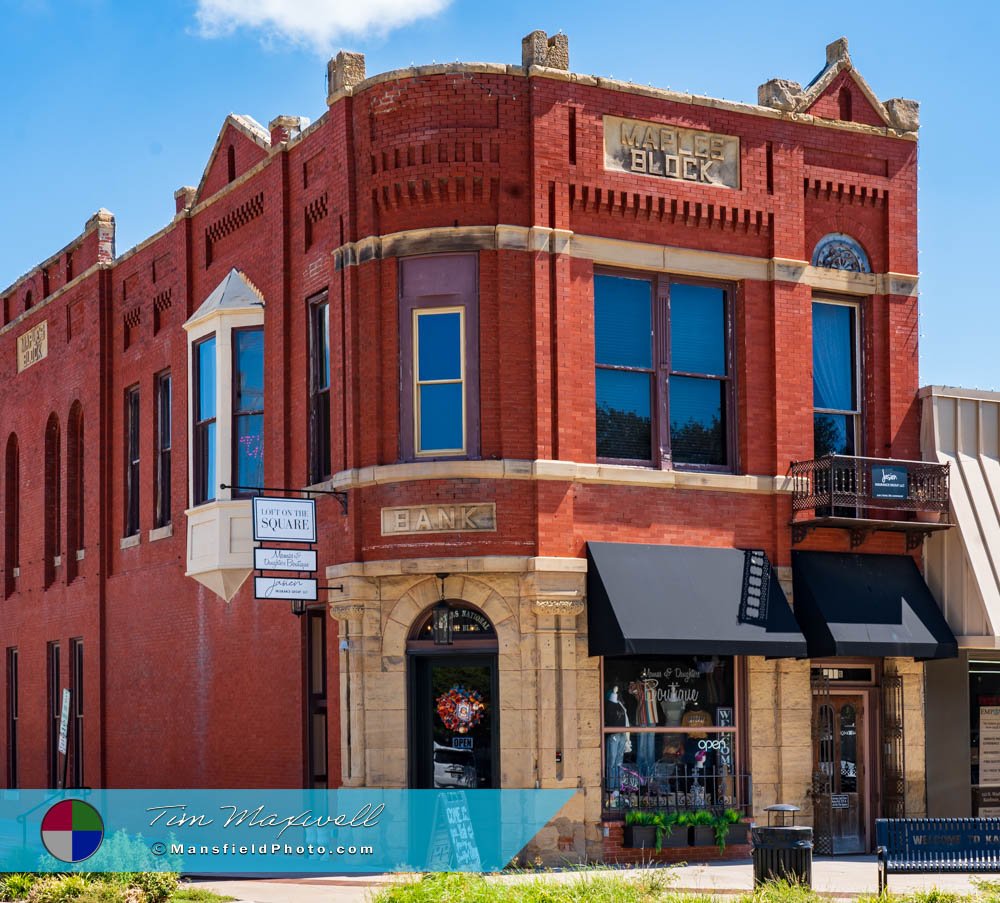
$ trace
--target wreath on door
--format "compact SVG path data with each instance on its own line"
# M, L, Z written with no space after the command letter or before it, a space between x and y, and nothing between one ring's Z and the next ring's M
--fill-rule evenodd
M463 685L455 685L436 699L437 711L446 729L462 734L466 733L479 724L486 710L486 705L480 692L476 690L467 690Z

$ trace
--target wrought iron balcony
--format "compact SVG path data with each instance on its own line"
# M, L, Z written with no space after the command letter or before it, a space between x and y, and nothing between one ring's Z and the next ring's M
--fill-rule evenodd
M925 534L952 526L947 520L949 505L949 465L930 462L837 455L829 455L813 460L793 462L789 470L792 492L792 543L801 542L809 531L821 527L850 529L852 547L861 544L869 532L880 531L904 532L907 536L907 548L916 548Z

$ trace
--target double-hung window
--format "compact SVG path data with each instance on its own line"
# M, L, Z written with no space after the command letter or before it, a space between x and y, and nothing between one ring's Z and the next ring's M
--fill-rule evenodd
M308 307L309 327L309 483L314 484L329 478L331 474L330 413L330 372L329 307L326 291L320 296L310 302Z
M126 485L125 524L124 535L127 537L139 533L140 491L139 477L140 423L139 386L134 386L126 390L125 403L126 469Z
M594 275L597 457L608 462L644 464L649 466L734 470L732 350L730 339L733 298L732 286L663 276L626 275L608 272Z
M156 377L156 508L155 527L160 528L171 523L171 459L172 437L172 383L170 371L165 371Z
M828 454L855 455L860 445L859 359L858 338L858 306L849 302L831 300L814 300L812 307L814 422L814 453L817 458Z
M412 460L479 456L478 364L478 276L476 255L441 255L401 260L400 269L400 347L402 360L401 437L404 458Z
M264 442L263 437L264 391L264 335L262 327L233 329L233 434L232 470L234 486L255 488L263 485ZM249 495L254 493L249 489L234 490L235 495Z
M194 375L194 504L198 505L215 499L217 490L216 463L217 426L216 421L217 408L216 387L216 336L210 335L195 344L193 365Z

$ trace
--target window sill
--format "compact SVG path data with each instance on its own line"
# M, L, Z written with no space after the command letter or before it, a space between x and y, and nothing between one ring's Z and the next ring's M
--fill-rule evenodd
M85 559L85 549L78 549L75 553L76 560L81 561Z
M124 537L120 539L120 549L123 550L136 547L140 544L141 538L140 533L136 533L129 536Z
M13 567L12 570L12 576L16 579L20 577L20 573L21 571L20 567Z
M173 534L172 523L171 523L149 531L148 536L148 541L153 542L171 537Z
M60 568L62 564L62 555L58 555L53 557L53 567L56 569Z

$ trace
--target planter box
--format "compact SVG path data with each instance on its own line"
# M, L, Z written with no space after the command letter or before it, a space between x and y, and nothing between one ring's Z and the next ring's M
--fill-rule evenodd
M749 824L740 822L742 823L730 824L726 839L726 846L745 845L749 843Z
M623 830L623 842L625 847L632 848L655 849L656 826L646 825L626 825Z
M669 835L665 833L662 840L662 849L675 848L683 848L690 845L689 828L675 825Z
M714 830L712 826L697 825L690 828L691 835L690 846L712 846L716 845Z

